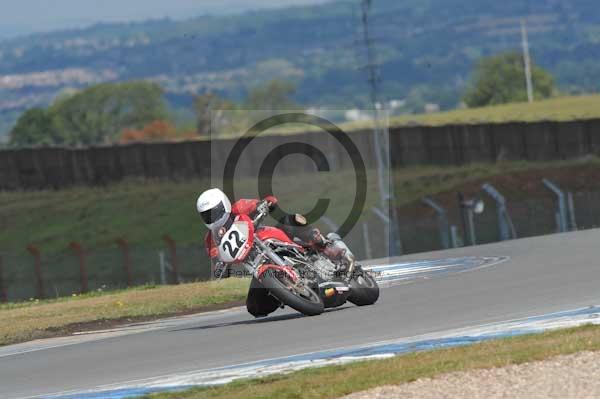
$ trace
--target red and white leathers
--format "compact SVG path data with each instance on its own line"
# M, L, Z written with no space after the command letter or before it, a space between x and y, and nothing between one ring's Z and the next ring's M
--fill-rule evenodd
M327 239L324 238L319 230L308 225L306 219L301 215L289 215L283 220L279 221L279 227L292 239L298 239L304 246L313 248L320 251L326 256L332 259L338 258L344 255L344 251L337 246L327 245ZM252 218L257 209L257 206L263 201L256 199L240 199L232 205L231 216L232 219L240 215L246 215ZM210 258L218 264L218 252L217 243L215 242L213 232L209 231L205 237L205 247ZM272 210L278 205L278 199L273 196L268 196L263 199L267 202ZM215 275L220 278L220 273L217 269ZM219 264L216 268L220 269Z
M331 259L352 255L349 251L341 250L337 245L328 245L332 242L324 238L318 229L308 226L305 218L300 215L289 215L279 222L279 226L291 239L298 238L304 246L315 248ZM274 311L281 305L262 285L259 281L253 277L246 301L247 311L256 317L266 316ZM225 264L218 260L219 254L217 244L214 239L214 234L219 231L215 225L214 231L209 231L205 237L205 247L214 266L213 274L216 278L227 277L225 273ZM262 201L255 199L240 199L232 205L229 222L242 214L253 218L258 206ZM278 201L275 196L268 196L265 199L272 211L277 205ZM219 225L219 229L224 227Z
M238 215L246 215L252 217L261 201L257 199L240 199L232 205L231 218L235 219ZM206 235L204 240L205 242L205 247L209 256L212 260L216 260L218 257L218 251L217 244L214 239L213 232L209 231ZM276 206L278 201L276 197L272 196L268 196L263 199L273 206Z

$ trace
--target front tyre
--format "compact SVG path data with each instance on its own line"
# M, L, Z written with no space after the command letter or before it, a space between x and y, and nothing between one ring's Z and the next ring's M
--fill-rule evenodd
M284 304L307 316L314 316L319 315L324 312L324 304L322 298L311 288L301 283L294 283L286 273L267 271L262 277L262 285L269 290L271 294Z
M380 294L380 290L378 285L374 278L370 274L366 272L358 265L354 272L354 276L350 282L350 294L348 298L348 301L358 306L366 306L374 304L378 299Z

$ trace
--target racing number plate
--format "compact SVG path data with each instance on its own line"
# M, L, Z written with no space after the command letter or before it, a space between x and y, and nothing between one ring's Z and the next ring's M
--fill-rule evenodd
M245 247L245 243L247 242L248 228L245 222L240 223L236 222L231 227L224 235L219 245L219 254L222 261L230 263L243 260L246 252Z

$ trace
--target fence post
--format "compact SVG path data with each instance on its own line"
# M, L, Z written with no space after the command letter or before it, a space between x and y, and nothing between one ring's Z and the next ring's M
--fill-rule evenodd
M565 195L563 191L559 187L549 180L544 178L542 181L545 186L557 196L558 200L558 219L557 217L558 231L561 232L568 232L567 209Z
M422 203L432 208L436 212L438 220L439 226L440 236L442 247L446 249L450 248L449 225L448 219L446 211L429 197L421 198Z
M363 222L362 225L363 239L365 247L365 255L366 259L372 259L372 251L371 247L370 242L369 232L367 224Z
M133 286L133 282L130 253L129 249L129 245L127 241L122 238L120 238L115 241L122 251L123 255L123 265L126 276L127 281L127 286L129 287Z
M498 223L500 240L504 241L512 238L516 239L517 237L515 229L507 209L506 201L503 195L490 184L486 183L481 188L496 202Z
M180 280L179 271L179 262L177 254L177 249L176 242L169 235L165 235L163 238L167 245L170 253L171 261L171 268L173 277L172 280L172 284L179 284L179 278Z
M576 214L575 210L573 194L572 192L569 192L567 197L568 201L569 214L570 216L571 223L570 227L572 231L577 231L578 229L576 218Z
M463 194L459 192L457 195L458 199L459 207L461 214L463 229L465 245L466 247L467 238L469 242L469 245L473 246L477 245L477 240L474 221L474 213L471 207L466 205L467 202Z
M450 228L451 240L452 246L453 248L457 248L459 247L458 236L458 229L456 225L451 225Z
M0 302L4 302L4 303L8 302L8 296L6 288L4 281L3 266L3 258L0 254Z
M88 279L86 265L86 260L85 253L82 246L76 242L70 242L69 246L75 253L77 257L79 262L80 282L81 289L81 293L86 293L89 291L88 284Z
M27 246L27 250L34 258L35 265L34 266L36 282L36 296L38 299L42 299L45 297L44 292L44 287L41 266L41 254L40 249L31 244Z

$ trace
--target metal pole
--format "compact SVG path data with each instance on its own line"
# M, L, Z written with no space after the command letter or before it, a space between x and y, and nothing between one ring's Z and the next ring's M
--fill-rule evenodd
M459 247L458 238L458 229L456 225L452 225L451 227L450 225L450 230L452 246L453 248L457 248Z
M171 258L171 268L173 275L172 284L179 284L179 259L178 259L176 243L170 236L166 235L162 238L166 243L169 249L170 254Z
M523 55L525 72L527 95L529 104L534 101L533 84L532 80L531 61L529 46L528 36L527 31L526 22L523 18L521 21L521 31L522 39Z
M515 226L510 216L506 210L505 213L505 220L507 221L509 228L510 234L511 232L511 237L512 239L516 239L518 238Z
M42 274L41 265L41 254L39 248L31 244L27 247L27 251L34 257L34 265L36 281L36 297L39 299L43 299L45 296L45 292Z
M362 225L363 235L363 239L365 247L365 253L366 259L372 259L372 251L370 243L369 231L368 228L367 223L363 223Z
M379 100L379 85L380 79L378 66L376 63L376 55L370 33L369 22L372 0L362 0L361 4L362 10L363 40L366 48L368 80L370 87L370 97L374 112L374 121L375 125L374 134L374 148L376 157L379 191L380 189L381 211L385 213L387 217L387 222L384 222L384 231L387 253L393 256L401 254L403 250L398 227L398 220L394 197L394 186L393 177L390 176L391 170L391 162L389 150L389 131L383 127L381 114L384 106Z
M490 184L487 183L482 186L482 188L496 203L499 236L502 241L510 239L512 234L512 238L516 238L516 233L514 230L514 225L513 225L507 210L506 201L504 196Z
M449 224L447 215L446 211L429 197L421 198L421 202L430 207L436 212L438 221L438 225L440 233L440 237L441 243L443 248L446 249L450 248L449 228Z
M568 192L568 197L567 195L568 202L568 206L571 223L571 231L577 231L578 229L576 218L575 208L574 204L574 200L572 192Z
M3 258L0 254L0 301L5 303L8 302L8 296L6 287L4 281L3 260Z
M558 228L559 232L568 232L567 209L565 195L563 191L554 183L547 179L543 179L542 181L544 185L556 195L558 199Z
M461 192L457 193L457 194L460 212L461 212L461 218L462 224L463 238L464 244L466 247L468 240L468 221L467 210L463 204L464 200L464 196Z
M165 253L162 251L160 251L159 254L160 274L161 282L162 286L167 284L166 274Z
M467 211L467 216L469 228L469 234L470 244L473 246L477 245L476 233L475 229L474 220L474 215L473 210L469 208L469 209L465 210Z

